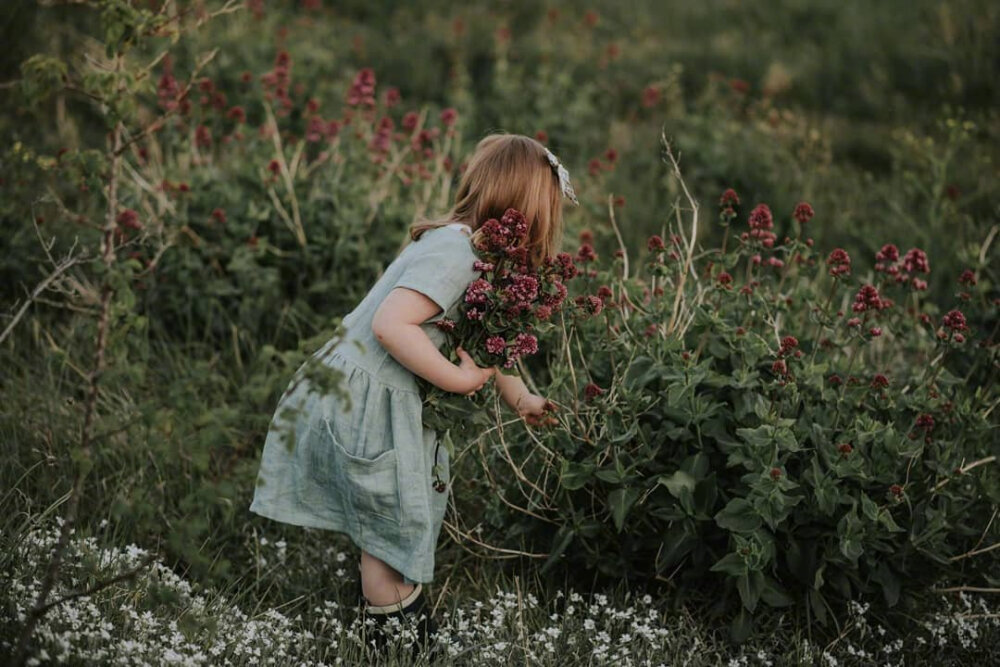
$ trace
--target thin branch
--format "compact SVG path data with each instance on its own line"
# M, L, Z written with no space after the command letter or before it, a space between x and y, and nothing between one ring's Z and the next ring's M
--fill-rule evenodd
M56 269L40 282L39 282L8 325L0 335L0 345L4 342L24 315L32 303L38 299L39 295L47 289L51 283L61 276L64 272L73 266L90 258L82 257L68 257L57 264Z
M40 609L38 613L43 614L52 608L70 600L78 598L92 595L120 581L132 578L142 570L149 566L156 558L156 554L151 554L144 559L138 566L126 572L101 582L86 590L66 595L50 602Z

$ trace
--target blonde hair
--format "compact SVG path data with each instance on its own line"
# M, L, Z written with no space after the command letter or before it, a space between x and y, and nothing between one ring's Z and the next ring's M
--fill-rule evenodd
M473 238L477 239L480 226L487 220L501 217L508 208L514 208L523 213L528 223L528 230L524 245L527 249L529 265L536 268L548 257L555 255L561 245L563 231L561 189L558 176L547 159L544 146L532 137L500 131L486 136L479 141L460 180L452 208L440 216L432 218L421 217L410 225L409 238L416 241L426 230L456 222L465 223L473 229Z

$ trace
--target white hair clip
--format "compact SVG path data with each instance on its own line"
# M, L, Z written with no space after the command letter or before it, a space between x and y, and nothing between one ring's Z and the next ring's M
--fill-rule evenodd
M558 176L563 194L569 198L574 204L579 205L579 203L571 184L568 172L555 155L547 148L545 148L546 156L551 166L555 169Z

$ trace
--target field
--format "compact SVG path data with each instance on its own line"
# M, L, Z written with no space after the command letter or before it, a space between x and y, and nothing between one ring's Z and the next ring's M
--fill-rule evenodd
M994 664L1000 661L1000 500L998 396L1000 181L998 177L1000 8L982 0L879 2L528 3L114 0L40 3L17 0L5 8L0 75L0 215L5 229L0 266L0 455L0 654L16 664L370 664L356 623L357 549L343 535L270 522L249 512L264 435L293 371L321 344L344 333L340 323L395 256L414 217L446 210L471 149L488 132L504 131L537 137L565 162L582 205L566 208L563 247L577 267L566 311L539 332L540 352L518 366L530 387L559 404L557 424L531 428L500 402L494 391L437 404L452 452L452 486L429 597L443 626L439 664L628 665ZM413 664L403 636L388 664Z

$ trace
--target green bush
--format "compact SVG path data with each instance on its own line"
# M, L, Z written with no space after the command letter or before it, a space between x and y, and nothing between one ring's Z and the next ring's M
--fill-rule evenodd
M1000 499L996 441L995 332L966 322L997 322L994 269L962 275L927 275L922 251L884 248L879 262L849 256L841 249L823 252L804 236L816 222L808 205L778 216L772 232L770 210L762 204L719 213L730 246L699 252L688 266L688 236L651 237L639 271L623 251L589 264L575 289L602 297L605 307L594 317L581 310L543 343L548 358L536 369L542 393L564 406L560 426L540 433L509 426L480 444L482 470L470 469L465 476L486 479L492 490L478 503L496 541L526 539L529 551L550 553L546 567L561 562L616 577L663 578L694 592L713 582L723 587L715 611L738 610L731 625L736 638L746 637L758 608L804 604L804 612L826 625L837 603L878 594L891 607L947 574L971 573L961 555L976 548ZM963 293L946 314L921 298L922 278L951 282Z

